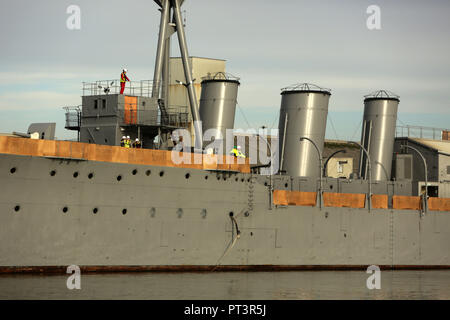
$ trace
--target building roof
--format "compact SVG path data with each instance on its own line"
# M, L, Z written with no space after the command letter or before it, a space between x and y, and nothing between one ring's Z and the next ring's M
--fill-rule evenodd
M407 138L410 140L418 143L442 153L446 153L450 154L450 141L442 140L437 140L418 138Z
M205 57L193 56L189 56L189 59L202 59L209 60L222 61L226 61L228 60L222 59L213 58ZM170 59L181 59L181 57L170 57Z
M19 136L12 133L0 133L0 136L15 137L19 137Z

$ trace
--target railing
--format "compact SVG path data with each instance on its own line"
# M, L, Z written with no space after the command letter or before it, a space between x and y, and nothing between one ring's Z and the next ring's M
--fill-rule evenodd
M120 80L101 80L93 82L83 82L82 92L84 96L96 95L119 94L121 89ZM151 97L154 83L156 83L152 80L141 80L139 81L129 81L125 82L125 89L123 94L126 95L136 96Z
M406 125L404 126L397 126L396 129L396 134L395 132L396 137L402 137L421 138L437 140L443 139L443 132L448 132L450 129L436 128L431 127L415 126Z
M140 110L136 104L127 104L123 105L119 105L119 107L116 111L116 115L119 119L119 123L130 126L135 125L158 126L185 127L187 127L189 119L188 116L187 107L172 107L167 109L167 116L162 119L160 110Z
M120 125L131 125L164 126L183 128L187 128L189 121L189 115L187 106L172 106L167 108L166 117L161 117L161 112L159 109L149 110L140 110L137 104L128 103L126 104L120 104L113 113L104 114L100 114L100 117L117 117ZM66 122L64 127L69 130L76 130L80 131L82 114L81 107L83 106L64 106Z
M207 75L201 78L203 82L203 80L233 80L238 81L241 79L229 73L221 72L212 73L208 72Z

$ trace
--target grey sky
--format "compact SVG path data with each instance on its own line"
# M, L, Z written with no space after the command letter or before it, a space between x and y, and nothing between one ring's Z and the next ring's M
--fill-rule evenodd
M186 0L182 10L186 10L188 43L190 55L227 59L227 71L242 78L238 99L242 108L251 114L259 111L277 117L280 101L280 88L299 82L309 82L333 89L329 111L362 111L362 96L378 89L387 89L401 95L400 112L436 114L436 119L446 117L450 127L450 40L450 1L362 0L355 1L333 0L282 0L278 1L236 0ZM0 111L49 109L60 112L61 105L80 105L81 81L118 78L122 66L126 66L134 79L152 79L159 19L156 3L151 0L72 0L4 1L0 2L0 39L3 47L0 53ZM66 28L66 9L71 3L81 7L81 31L71 31ZM373 4L381 7L381 30L371 31L366 28L367 7ZM178 48L173 38L172 54L178 56Z

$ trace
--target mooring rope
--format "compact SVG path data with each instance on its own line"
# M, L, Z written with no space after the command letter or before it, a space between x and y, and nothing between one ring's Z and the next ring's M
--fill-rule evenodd
M234 216L230 216L230 218L232 222L232 240L222 255L217 261L216 264L212 270L213 271L215 271L218 266L225 255L233 248L237 241L240 237L240 230L239 230L237 222ZM236 228L236 236L235 238L234 235L234 225Z

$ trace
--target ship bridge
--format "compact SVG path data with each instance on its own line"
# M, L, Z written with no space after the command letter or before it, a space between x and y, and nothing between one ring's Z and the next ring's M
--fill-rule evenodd
M108 145L120 145L121 136L129 136L133 140L138 138L146 148L156 148L153 142L156 136L170 132L175 129L188 127L189 115L187 106L181 106L172 105L168 108L164 105L163 100L152 97L152 91L155 86L155 82L150 80L127 81L124 93L120 95L120 80L101 80L93 82L82 82L82 106L65 106L66 116L66 129L78 131L78 141L83 142Z

